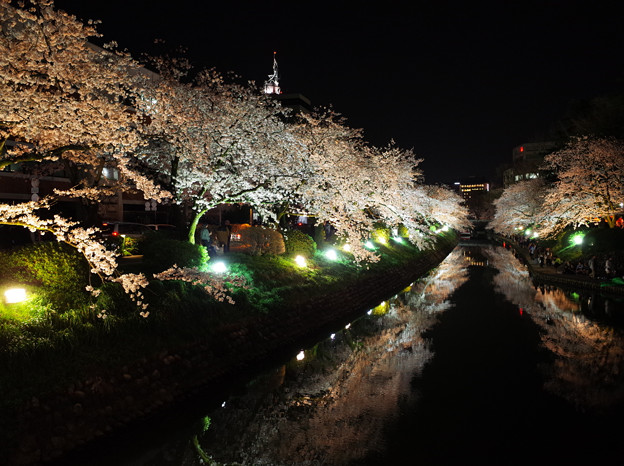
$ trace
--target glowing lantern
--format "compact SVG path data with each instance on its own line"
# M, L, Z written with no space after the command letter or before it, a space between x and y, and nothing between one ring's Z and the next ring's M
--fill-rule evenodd
M295 263L300 267L305 267L307 266L307 262L304 256L299 255L295 257Z

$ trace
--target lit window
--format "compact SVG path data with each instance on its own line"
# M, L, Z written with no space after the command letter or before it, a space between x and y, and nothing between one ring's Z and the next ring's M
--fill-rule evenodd
M102 174L106 179L111 180L118 180L119 178L119 172L116 168L110 167L104 167L102 173Z

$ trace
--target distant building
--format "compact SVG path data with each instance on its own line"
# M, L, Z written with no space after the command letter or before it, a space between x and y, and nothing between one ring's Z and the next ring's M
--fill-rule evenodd
M466 200L471 199L475 193L482 192L490 192L490 182L482 178L471 177L455 183L455 186L459 194Z
M541 177L540 168L545 156L557 149L558 145L556 142L548 141L547 142L525 143L512 149L512 166L503 172L503 186L507 187L517 182Z
M291 93L289 94L284 94L276 95L275 98L280 101L283 106L289 108L293 109L295 113L311 113L313 109L311 102L308 98L301 94L297 93Z

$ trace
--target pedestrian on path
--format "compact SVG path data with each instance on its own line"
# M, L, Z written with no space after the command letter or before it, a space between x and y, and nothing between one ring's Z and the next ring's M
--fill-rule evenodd
M615 274L613 259L610 255L606 260L605 265L605 270L606 278L612 278Z
M210 246L210 239L211 239L209 230L205 224L201 229L200 236L201 245L207 248Z
M588 264L590 271L590 276L591 278L595 278L596 260L596 256L593 256L589 259Z

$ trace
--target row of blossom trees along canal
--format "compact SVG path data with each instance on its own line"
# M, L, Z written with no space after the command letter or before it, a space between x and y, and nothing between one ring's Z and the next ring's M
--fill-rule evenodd
M489 226L499 233L510 236L521 232L528 236L546 238L556 236L567 228L576 228L603 222L610 228L623 225L621 218L624 212L624 146L619 139L607 137L593 137L585 136L572 139L560 149L546 156L542 168L542 177L517 183L505 189L500 198L495 201L496 212Z
M128 274L119 277L115 251L108 249L100 239L93 214L101 201L121 190L142 192L146 200L183 207L190 211L188 241L194 242L196 226L204 213L221 204L245 203L272 220L291 207L334 225L342 241L350 243L355 261L374 260L374 254L362 246L377 222L404 230L410 241L420 247L428 245L435 227L467 228L469 215L456 194L446 188L425 185L416 155L393 145L374 147L365 141L360 130L348 127L340 116L327 109L297 116L252 85L230 82L214 70L193 71L180 60L150 59L147 66L111 44L102 49L91 44L88 39L99 36L93 24L83 24L76 18L56 9L50 0L19 2L0 2L0 93L1 168L22 163L36 177L62 170L69 176L73 187L33 201L0 204L0 223L48 232L82 252L97 275L106 280L120 280L131 293L146 281L144 276ZM49 215L54 202L73 199L85 206L83 219ZM113 168L120 174L116 180L104 179L103 170ZM198 271L188 271L193 280L198 280ZM172 275L179 279L183 271Z

